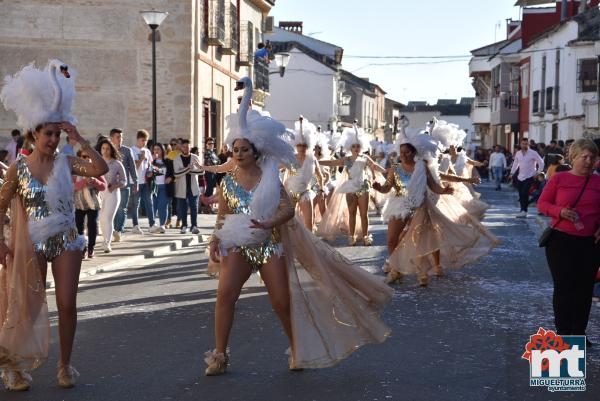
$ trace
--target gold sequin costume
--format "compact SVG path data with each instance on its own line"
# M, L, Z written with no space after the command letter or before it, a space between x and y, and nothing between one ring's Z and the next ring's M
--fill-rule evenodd
M240 246L233 249L233 251L240 253L250 265L253 271L258 271L273 255L283 255L283 248L278 230L275 227L268 238L262 244L255 246ZM251 214L251 206L254 189L250 191L245 190L237 181L233 172L227 174L221 181L220 186L225 200L229 209L228 214ZM219 211L220 216L223 212Z
M360 197L365 194L368 193L371 187L371 182L366 177L364 173L364 167L361 172L362 176L363 174L362 184L359 190L353 193L358 197ZM348 183L358 178L349 175L354 163L359 159L353 162L349 156L344 159L344 164L346 171L348 175ZM365 167L366 169L366 162Z
M401 164L394 164L392 174L388 174L386 181L382 186L382 192L387 192L391 189L394 189L395 197L403 197L407 195L406 188L410 180L412 173L406 172L401 166Z
M16 193L20 196L29 221L40 220L49 216L51 211L46 200L46 194L48 189L48 185L44 185L32 176L26 162L26 158L21 158L16 163L17 176ZM51 236L44 241L33 244L35 252L43 254L48 261L52 261L66 249L83 249L85 246L85 241L78 235L76 227L73 225L68 231Z
M293 202L297 203L301 201L301 200L305 200L312 201L315 195L315 192L311 186L310 187L311 183L309 182L306 188L299 191L295 191L288 187L288 192ZM288 174L289 174L288 180L292 180L297 179L299 174L302 167L298 168L295 166L293 166L288 169L289 170Z

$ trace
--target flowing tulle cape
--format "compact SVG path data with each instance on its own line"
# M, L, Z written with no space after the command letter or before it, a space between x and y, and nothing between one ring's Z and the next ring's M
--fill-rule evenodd
M473 216L451 195L444 195L438 196L430 193L419 208L412 214L402 234L398 245L390 257L390 266L393 270L406 274L416 274L420 277L428 275L435 267L431 256L435 251L440 251L441 266L448 268L459 268L476 261L486 255L499 243L498 239Z
M290 290L292 327L294 342L292 348L294 367L301 368L319 368L331 366L342 360L363 345L383 342L389 335L391 331L379 317L383 308L391 299L393 290L383 282L381 277L375 276L356 266L334 249L306 230L300 221L295 218L280 228L288 270Z
M307 230L298 218L294 218L278 228L281 235L288 274L290 297L293 343L291 347L293 368L322 368L334 365L347 357L363 345L383 342L392 332L380 318L383 308L392 298L393 290L383 282L383 278L372 274L356 266L334 249ZM219 265L211 261L208 272L213 275L218 272Z
M348 180L346 171L345 170L338 176L342 176L337 181L336 186L331 196L327 209L322 218L317 231L317 235L329 241L333 241L339 236L345 236L349 235L349 211L346 199L346 193L340 192L340 188L344 188L345 184ZM363 232L361 222L357 215L355 229L355 236L359 238L363 237Z
M50 333L45 287L29 233L26 213L19 197L15 196L11 202L10 214L11 218L11 226L10 249L12 254L7 257L7 266L0 267L0 368L20 369L29 371L38 367L47 359Z

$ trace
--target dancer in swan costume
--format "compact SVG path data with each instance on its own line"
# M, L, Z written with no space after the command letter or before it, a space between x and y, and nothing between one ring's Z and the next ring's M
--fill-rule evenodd
M238 88L245 90L238 116L230 116L239 119L239 129L231 131L227 139L232 146L236 167L223 178L218 189L219 209L215 231L209 242L210 258L220 269L215 315L216 348L206 353L207 375L225 374L229 359L227 349L229 335L233 320L235 304L244 283L254 270L259 270L267 288L272 305L280 320L290 343L289 364L290 369L327 367L336 364L364 344L383 342L391 331L379 318L382 307L391 299L392 291L382 280L353 265L334 249L318 239L294 216L294 207L278 176L278 166L282 164L288 167L296 160L292 146L284 139L285 127L280 123L253 110L248 112L252 89L251 81L244 77L238 84Z
M41 72L32 63L13 76L6 76L0 95L0 99L7 110L15 112L18 126L27 131L28 139L36 145L29 156L20 158L11 165L6 174L6 180L0 191L0 288L0 365L5 388L16 391L28 389L32 380L28 372L40 366L48 356L50 330L45 290L47 263L51 263L56 286L56 296L59 321L60 353L57 378L59 386L65 388L72 387L78 374L70 364L77 317L75 307L79 275L86 239L77 232L74 215L72 175L98 177L109 171L106 162L78 133L71 111L74 95L73 73L60 60L51 60ZM91 158L92 164L71 156L55 153L60 140L61 131L65 131L70 138L76 140ZM5 216L10 207L10 237L5 243L4 232Z
M316 175L311 180L312 188L316 195L313 201L313 206L315 218L315 224L320 222L327 208L327 201L330 194L333 190L335 186L329 167L319 165L320 172L322 177L320 184ZM329 146L330 140L330 136L321 130L319 125L317 128L316 141L314 149L314 158L318 161L331 159L331 152ZM319 210L319 214L316 213L317 209Z
M488 253L499 241L490 233L458 203L452 195L454 191L452 187L440 185L440 180L451 182L465 182L469 179L438 173L438 161L439 143L428 134L422 133L408 140L400 148L404 152L402 170L411 176L405 184L400 177L398 185L405 188L392 210L386 210L386 215L389 219L400 220L400 233L395 247L389 258L388 283L400 280L404 274L417 274L421 286L427 286L429 274L433 271L436 276L443 275L442 266L456 268L469 264Z
M362 153L369 151L370 147L368 139L364 131L355 125L351 128L346 128L343 133L340 142L346 152L351 155L340 159L325 161L321 161L321 165L331 167L344 167L345 170L342 177L337 184L329 207L322 220L318 230L317 235L329 240L333 240L342 233L348 236L349 245L356 245L357 236L362 237L364 245L368 246L372 245L372 238L369 234L368 219L369 193L371 182L367 169L381 173L385 173L385 169L378 165L368 156ZM360 219L357 227L357 211L360 212Z
M295 124L294 135L290 142L295 146L296 152L296 161L290 168L286 169L284 177L284 184L292 200L302 216L306 228L312 231L314 228L314 214L313 203L316 193L313 189L312 182L314 178L319 189L323 187L323 177L318 162L313 153L317 138L316 127L301 115Z
M474 166L482 166L483 164L467 157L464 150L457 151L463 144L466 135L465 131L459 129L458 125L435 119L432 129L432 136L439 141L442 146L449 153L441 155L440 168L440 172L454 174L466 178L472 178L472 170ZM463 183L453 184L455 190L454 195L470 214L481 220L489 206L488 204L480 200L480 195L473 188L472 183Z

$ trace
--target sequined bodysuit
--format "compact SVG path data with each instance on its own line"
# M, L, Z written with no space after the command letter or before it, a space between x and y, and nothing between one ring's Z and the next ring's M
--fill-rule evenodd
M394 164L393 174L389 174L383 187L384 188L393 188L395 192L395 197L403 197L407 195L407 191L406 189L410 180L412 173L405 171L401 166L401 164Z
M241 246L233 249L242 255L250 265L254 272L261 268L273 255L283 255L283 248L278 230L274 228L269 236L262 244L254 246ZM228 173L221 181L220 186L227 205L231 214L251 214L251 206L254 189L250 191L245 190L237 181L233 173Z
M364 168L361 172L362 176L362 184L359 191L355 192L356 197L361 197L363 194L368 193L371 186L371 184L365 174ZM348 180L352 180L357 178L350 176L350 171L354 163L349 156L344 159L344 165L348 174ZM366 164L365 167L366 169Z
M21 198L25 210L30 221L35 220L40 220L49 216L51 212L46 201L46 193L49 187L41 183L36 178L32 176L26 162L26 158L21 158L16 163L18 185L16 191ZM76 227L74 226L66 232L55 235L42 242L38 242L33 244L35 252L43 254L49 262L51 261L67 249L80 248L78 243L79 237Z

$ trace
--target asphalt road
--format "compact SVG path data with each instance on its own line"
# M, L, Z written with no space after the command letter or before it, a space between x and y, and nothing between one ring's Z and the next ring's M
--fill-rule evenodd
M545 260L527 221L512 218L517 198L508 190L498 193L483 187L484 198L493 205L484 222L502 240L502 244L477 264L432 280L428 288L419 288L414 278L396 287L396 295L383 316L393 330L392 337L382 345L365 347L337 366L328 369L288 372L285 352L288 344L270 307L264 288L254 276L249 282L238 305L231 341L231 368L227 375L220 377L204 377L203 353L213 346L213 315L216 281L205 275L205 257L198 247L180 251L170 257L152 260L152 264L131 267L115 273L96 276L81 283L79 299L79 323L73 362L82 375L77 387L69 391L56 388L55 367L58 351L53 293L49 293L53 324L52 350L49 361L34 373L34 386L26 393L0 392L0 400L62 400L157 400L247 401L284 400L352 401L373 400L597 400L600 396L600 306L594 305L588 333L599 344L587 354L587 391L583 393L551 393L543 388L529 388L529 364L521 358L525 344L538 327L553 328L551 300L552 286ZM378 218L372 218L376 246L350 248L339 242L339 248L351 259L377 275L384 258L385 228Z

